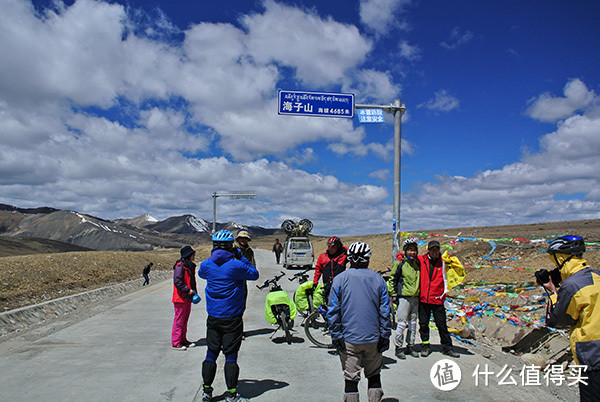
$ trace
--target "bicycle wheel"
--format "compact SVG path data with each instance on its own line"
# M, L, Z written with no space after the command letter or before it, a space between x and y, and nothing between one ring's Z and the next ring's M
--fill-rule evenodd
M285 338L287 343L290 344L292 343L292 337L290 332L289 323L286 315L285 312L281 312L278 319L285 333Z
M318 347L325 348L331 348L333 347L327 321L320 313L319 311L315 311L307 317L304 323L305 332L308 338L312 343Z

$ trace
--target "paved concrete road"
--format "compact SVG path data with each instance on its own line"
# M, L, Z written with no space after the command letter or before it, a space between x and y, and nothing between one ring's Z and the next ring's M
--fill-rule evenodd
M47 401L191 401L200 399L198 393L201 383L201 364L206 352L205 345L181 352L170 348L170 332L173 315L171 300L172 284L167 281L124 296L120 305L34 342L25 343L16 339L0 344L0 401L42 400ZM322 401L341 400L343 381L338 357L314 346L305 338L300 319L296 319L294 342L291 346L284 342L280 330L271 341L273 327L264 320L263 312L266 290L259 290L250 282L245 326L249 336L243 343L239 358L241 370L239 390L247 397L262 401ZM472 375L477 364L489 366L489 370L499 374L501 368L490 361L459 346L461 358L456 360L462 371L462 381L456 389L446 392L437 390L431 383L429 374L432 367L442 356L438 348L430 357L397 361L391 350L385 353L382 381L387 401L402 400L554 400L544 387L514 385L498 386L491 377L489 387L476 386ZM188 331L189 337L205 344L205 300L193 307ZM255 250L261 277L256 283L261 283L282 269L270 251ZM220 355L214 395L221 395L225 390L222 368L223 360ZM281 283L291 296L297 284L284 279ZM366 394L365 381L360 382L364 401ZM437 333L432 331L434 345L438 342ZM518 372L512 375L520 383ZM204 282L199 280L199 287L203 289ZM288 269L290 276L297 271Z

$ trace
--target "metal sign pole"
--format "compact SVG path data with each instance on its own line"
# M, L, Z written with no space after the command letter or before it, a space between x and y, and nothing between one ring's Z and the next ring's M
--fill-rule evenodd
M406 109L400 99L395 99L394 104L384 105L355 104L355 109L381 109L386 112L391 113L394 117L394 175L393 198L393 261L400 249L399 242L400 233L401 179L401 118Z

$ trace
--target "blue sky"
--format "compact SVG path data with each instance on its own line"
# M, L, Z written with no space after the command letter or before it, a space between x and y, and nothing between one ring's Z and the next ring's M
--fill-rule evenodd
M387 114L387 124L360 124L357 119L277 116L277 90L354 93L357 103L389 104L399 97L407 107L402 126L402 230L414 230L600 218L600 73L600 3L593 1L484 2L478 1L434 2L400 0L312 1L78 1L59 2L4 0L0 28L0 98L0 202L31 208L43 205L75 210L110 219L149 214L158 219L188 213L211 221L213 191L256 190L256 201L219 199L218 220L276 227L285 219L312 219L317 234L351 235L392 231L393 119Z

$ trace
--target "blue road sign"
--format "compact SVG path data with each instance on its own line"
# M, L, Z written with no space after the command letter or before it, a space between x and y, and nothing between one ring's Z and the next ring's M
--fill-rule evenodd
M385 123L385 120L382 109L358 109L358 113L359 123Z
M352 118L354 115L354 94L327 93L295 91L289 91L279 90L279 102L278 115L285 115L309 116L324 117L339 117Z

